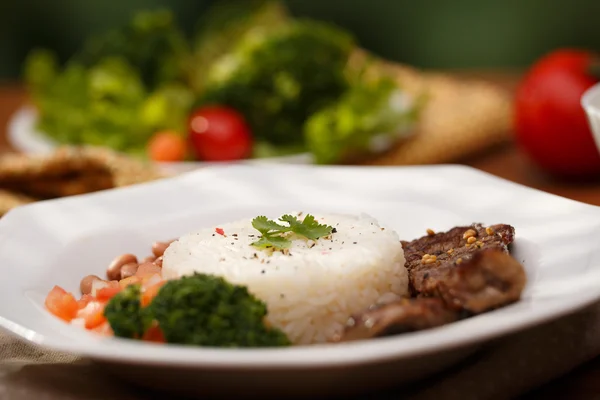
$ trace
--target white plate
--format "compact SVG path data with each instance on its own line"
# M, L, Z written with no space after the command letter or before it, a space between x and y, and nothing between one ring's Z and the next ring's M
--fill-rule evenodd
M46 154L52 152L58 145L45 135L36 129L36 122L37 114L34 108L30 107L23 107L14 113L9 121L7 129L7 137L10 144L17 150L24 153L33 154ZM254 164L259 163L313 164L313 159L311 155L307 153L302 153L296 155L246 160L240 163ZM177 162L173 163L158 163L159 168L166 174L171 175L188 172L215 163L201 162Z
M126 188L29 205L10 211L0 222L0 294L0 326L28 341L50 348L75 353L111 366L111 371L143 384L205 393L214 391L228 396L236 392L257 395L352 393L421 378L456 361L485 341L572 312L600 298L600 209L511 183L466 167L452 166L367 168L272 165L234 165L207 168L173 178ZM310 212L367 212L398 232L403 240L422 236L427 228L441 230L473 222L512 224L516 228L515 257L524 263L529 281L520 303L436 329L392 337L342 344L270 349L228 350L155 345L118 339L102 339L61 322L43 309L43 299L54 283L76 292L80 278L89 273L101 274L112 257L125 251L145 255L151 242L178 236L193 229L258 214L274 215L300 209Z

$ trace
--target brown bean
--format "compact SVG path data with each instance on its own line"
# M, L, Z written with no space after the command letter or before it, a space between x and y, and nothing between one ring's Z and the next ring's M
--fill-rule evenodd
M157 257L155 256L149 256L145 258L139 263L141 264L147 262L153 262L155 261Z
M157 266L162 268L163 261L163 257L162 256L157 258L156 259L154 262L155 266L156 264Z
M158 257L162 256L171 243L175 241L176 240L170 240L172 241L164 242L157 242L153 243L152 247L152 251L155 256Z
M106 272L108 280L118 280L120 277L120 271L123 266L130 263L137 263L137 256L130 254L123 254L123 255L116 257L111 263L108 267Z
M95 275L88 275L81 280L80 285L80 290L82 294L90 294L92 290L92 286L93 282L98 280L102 281L103 280L99 277Z
M120 272L120 279L124 279L135 275L138 269L138 264L136 263L128 263L121 267Z

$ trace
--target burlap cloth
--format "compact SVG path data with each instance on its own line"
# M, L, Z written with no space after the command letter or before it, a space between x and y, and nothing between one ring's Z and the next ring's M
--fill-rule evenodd
M513 398L552 380L600 354L600 303L578 313L492 342L464 362L422 382L362 398L377 400L402 398L421 399L498 399ZM20 399L59 400L88 399L134 399L169 398L166 394L154 394L124 384L112 377L107 376L90 362L68 355L41 350L0 332L0 400Z

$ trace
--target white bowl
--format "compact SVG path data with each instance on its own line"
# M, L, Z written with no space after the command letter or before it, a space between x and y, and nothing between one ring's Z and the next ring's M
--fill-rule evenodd
M173 178L130 187L38 203L14 209L0 220L0 327L24 339L41 346L85 356L108 368L113 373L144 385L204 395L262 397L354 394L423 378L442 369L474 351L486 341L570 313L600 299L600 209L511 183L470 168L458 166L401 167L323 167L261 164L209 167ZM42 301L55 283L76 293L80 279L87 274L102 274L113 256L127 252L145 256L152 241L172 238L201 227L263 214L276 216L289 211L368 213L397 231L402 240L424 236L427 227L438 231L473 222L513 224L517 232L512 254L524 264L529 281L520 302L494 311L431 330L377 339L338 344L269 349L219 349L152 344L114 338L101 338L58 320L45 310Z
M37 111L31 107L22 107L12 115L7 127L7 137L10 144L18 151L28 154L48 154L55 150L57 146L55 142L36 129ZM161 162L157 165L161 171L169 176L187 172L209 165L219 164L217 163L203 162ZM311 154L307 153L300 153L295 155L257 159L251 159L238 162L251 164L260 163L313 164L313 158Z

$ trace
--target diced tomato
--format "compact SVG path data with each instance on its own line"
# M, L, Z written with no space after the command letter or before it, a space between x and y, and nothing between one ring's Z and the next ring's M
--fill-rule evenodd
M140 283L141 281L140 277L136 276L132 276L119 281L119 284L122 289L123 289L130 285Z
M161 281L149 287L143 292L141 302L142 307L144 307L150 304L153 299L157 294L162 286L167 282L165 281Z
M104 336L111 336L115 335L108 321L103 322L103 323L92 329L92 331Z
M92 329L97 327L106 321L106 319L104 316L104 311L105 303L97 301L90 301L86 306L77 313L77 317L85 319L85 325L86 329Z
M142 340L151 342L160 343L165 343L166 341L162 332L158 326L157 325L153 325L146 331L142 337Z
M221 228L215 228L215 232L220 235L224 235L224 230Z
M78 309L83 309L89 302L93 300L93 298L92 296L88 294L84 294L77 302L78 306Z
M78 310L78 305L76 299L72 294L67 292L62 288L58 286L55 286L49 293L45 301L45 305L50 312L56 316L68 322L75 318Z
M148 262L149 263L144 263L139 266L137 272L136 271L136 276L141 277L150 276L156 274L160 274L162 273L162 269L156 265Z
M112 286L106 287L98 290L96 294L96 296L97 300L102 301L107 301L109 300L122 290L122 286L118 285L116 287Z

